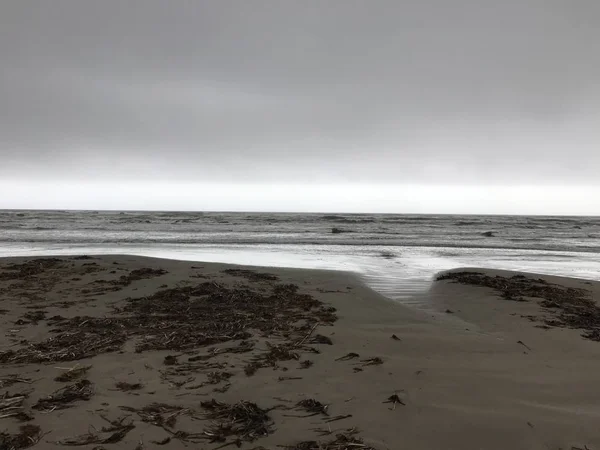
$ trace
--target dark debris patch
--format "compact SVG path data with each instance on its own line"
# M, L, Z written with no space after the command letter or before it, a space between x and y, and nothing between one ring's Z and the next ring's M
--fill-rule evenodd
M19 429L19 433L12 434L5 431L0 433L0 449L5 450L14 450L25 449L33 446L39 442L43 435L40 427L32 424L21 425Z
M163 269L143 268L133 270L127 275L122 276L117 280L109 283L114 284L120 286L128 286L134 282L139 280L152 278L163 275L169 273Z
M260 408L257 404L245 401L241 401L234 404L229 404L217 401L213 399L200 404L205 411L204 418L212 421L210 426L203 433L210 442L225 442L229 437L234 437L234 442L245 441L251 442L259 438L264 437L274 432L273 421L269 415L269 410Z
M309 417L320 414L327 416L329 415L327 411L329 405L324 404L319 401L315 399L309 398L311 399L306 399L299 401L296 405L296 409L301 409L309 413L309 415L303 417Z
M120 350L127 340L136 338L136 352L160 350L187 351L202 347L234 341L245 341L257 333L263 337L284 340L284 346L290 347L316 324L329 325L337 320L334 308L325 305L310 295L299 293L296 284L279 284L272 286L270 292L260 292L247 287L228 287L215 282L205 282L196 286L179 287L161 290L152 295L139 298L127 298L123 307L115 307L114 314L101 317L86 316L70 318L55 316L48 319L48 323L53 327L52 336L42 341L0 353L0 363L33 363L77 360ZM284 355L295 353L293 349L283 347L281 352L274 348L266 358L267 365L280 356L289 359L299 359L295 355L290 358ZM232 348L232 352L249 350L251 346L243 346L238 349ZM264 361L255 368L265 367Z
M56 442L56 444L67 446L80 446L94 444L113 444L121 441L135 426L132 422L124 423L127 418L126 416L116 420L112 421L103 417L109 424L109 426L104 427L100 430L89 431L87 434L65 438Z
M327 441L303 441L291 446L284 446L283 448L287 450L349 450L353 449L372 450L377 450L374 448L364 443L363 439L357 436L358 432L357 430L353 428L336 434L334 439Z
M537 279L529 278L522 275L516 275L511 277L491 276L475 272L453 272L439 275L436 280L448 280L464 284L488 287L498 291L502 299L517 301L525 301L529 298L537 299L537 303L545 309L552 317L529 317L533 321L542 321L546 326L584 330L582 337L595 341L600 341L600 309L591 296L590 292L584 289L568 288L549 283L541 278Z
M88 380L82 380L74 384L63 387L46 397L39 399L35 405L31 408L38 410L49 412L56 410L65 409L71 407L75 401L86 401L90 400L94 393L94 385Z
M144 385L140 383L116 382L115 387L118 390L126 392L127 391L135 391L143 389Z
M276 281L280 279L277 276L273 274L245 269L227 269L222 272L230 275L245 278L251 281Z
M27 278L41 274L47 270L54 269L63 264L63 260L56 258L42 258L38 259L34 259L20 264L11 264L1 268L4 272L0 274L0 280L13 280Z
M124 411L136 413L142 421L164 429L168 431L176 425L178 416L189 414L190 410L186 408L179 406L160 403L153 403L142 408L137 409L132 407L124 406L119 407Z

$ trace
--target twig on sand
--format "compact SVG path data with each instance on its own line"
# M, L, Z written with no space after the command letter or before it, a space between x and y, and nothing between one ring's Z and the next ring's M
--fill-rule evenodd
M291 380L299 380L303 378L301 377L285 376L281 376L277 378L279 382Z
M379 365L383 364L383 360L379 357L374 357L370 358L363 360L360 361L361 365L364 366Z
M284 449L289 450L348 450L353 449L372 450L376 450L375 448L365 444L362 438L356 436L358 430L354 428L341 432L337 433L335 439L325 442L309 441L305 441L289 446L283 446Z
M296 409L301 409L311 414L301 416L295 415L285 415L291 417L311 417L320 414L327 416L329 415L327 411L329 405L322 403L315 399L305 399L298 402L295 406Z
M302 346L306 341L312 334L315 330L319 324L318 322L314 324L314 325L310 330L304 337L302 340L295 344L297 345L294 346L298 347Z
M268 435L274 432L273 422L268 414L269 410L263 409L251 402L243 401L233 404L222 403L212 399L211 401L203 402L200 404L206 411L204 418L214 421L202 434L211 442L225 442L229 436L235 436L234 442L241 445L241 441L253 441L257 439Z
M329 423L353 417L352 414L348 414L346 415L339 415L325 420L326 423Z
M64 446L80 446L94 444L110 444L120 442L135 426L132 422L125 424L124 422L127 416L121 418L117 420L112 421L103 416L100 416L111 425L108 427L104 427L98 432L89 432L86 434L67 438L54 442Z
M94 393L94 385L88 380L82 380L77 383L63 387L50 395L44 398L39 399L37 403L31 408L49 412L59 409L63 409L71 407L74 401L85 401L90 400Z
M344 361L357 358L361 356L357 353L351 352L349 353L336 359L335 361Z
M401 404L401 405L405 406L405 404L402 400L397 394L396 391L393 395L389 396L387 400L382 403L392 403L393 405L391 409L391 410L395 410L397 404Z
M520 340L516 342L518 343L516 344L519 344L525 347L526 348L530 351L532 351L532 349L522 341Z

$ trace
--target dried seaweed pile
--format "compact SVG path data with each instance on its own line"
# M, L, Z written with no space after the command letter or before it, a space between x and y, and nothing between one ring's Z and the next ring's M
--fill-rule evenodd
M29 396L30 392L25 392L14 394L10 394L6 391L0 398L0 418L7 418L11 417L23 422L32 420L32 416L24 411L23 402Z
M39 426L28 424L20 427L20 431L16 434L12 434L5 432L0 432L0 450L14 450L25 449L33 446L39 442L43 435Z
M48 412L68 408L72 406L73 402L78 401L85 401L90 400L94 393L94 385L88 380L82 380L74 384L66 386L58 390L46 397L39 399L37 403L33 406L33 409L40 410Z
M359 432L355 429L349 429L344 432L336 434L335 438L325 442L311 441L304 441L291 446L283 447L287 450L352 450L356 449L369 450L376 450L375 448L365 444L361 438L355 435Z
M452 280L459 283L488 287L499 291L503 299L518 301L527 301L527 297L541 299L538 303L552 313L554 317L550 319L540 319L548 326L586 330L582 337L596 341L600 341L600 309L591 297L589 291L582 289L566 288L549 283L542 279L531 279L519 274L509 278L498 276L492 277L478 272L455 272L441 275L436 280Z
M136 269L131 271L128 275L124 275L119 278L119 280L113 281L110 283L116 285L123 286L127 286L131 284L135 281L151 278L163 275L168 273L167 271L162 269L143 268L141 269Z
M280 345L272 345L268 343L268 351L255 356L245 367L245 373L249 376L254 375L258 369L266 367L278 367L278 363L280 362L300 359L297 346L293 343L289 343Z
M56 268L64 262L62 260L55 258L41 258L32 260L19 264L11 264L5 267L1 268L4 272L0 274L0 280L13 280L26 278L38 275L49 269L53 269Z
M227 287L215 282L206 282L199 285L161 290L148 297L126 299L123 308L115 308L115 315L106 317L83 317L67 318L56 316L49 319L49 323L56 327L52 330L55 335L41 342L0 353L0 363L32 363L76 360L118 350L130 338L138 338L135 351L140 352L150 350L187 350L230 341L246 340L256 332L266 337L286 339L292 342L317 323L330 324L336 320L335 309L326 306L311 296L298 293L296 285L274 285L270 293L258 292L246 287Z
M29 378L23 377L18 374L8 374L8 375L1 377L0 378L0 389L12 386L13 385L19 383L24 383L29 384L33 381Z
M94 444L112 444L120 441L136 426L131 422L125 424L126 416L117 420L111 421L102 416L102 418L108 422L110 426L102 427L101 430L94 430L82 435L62 439L55 443L66 446L80 446Z
M116 322L110 319L82 318L68 319L61 318L54 319L54 323L67 322L66 327L58 330L60 333L38 343L32 344L17 350L10 350L0 353L0 363L35 363L79 360L101 354L120 350L128 337L128 333ZM104 322L106 326L105 330L99 326L93 327L96 322ZM85 322L87 320L92 320L88 327ZM79 329L77 324L83 324Z
M309 415L303 417L309 417L320 414L327 416L328 414L327 410L329 405L324 404L317 400L312 398L310 399L306 399L302 400L296 404L296 408L301 409L309 413Z
M234 276L243 277L251 281L276 281L280 279L277 276L273 274L261 272L257 272L252 270L244 269L227 269L222 272Z
M229 404L220 402L213 400L201 403L202 408L206 410L204 418L212 421L212 424L203 432L211 442L223 442L229 437L234 436L236 440L253 441L258 438L266 436L274 432L273 422L268 414L269 410L262 409L252 402L243 401L233 404Z
M190 410L180 406L177 406L160 403L153 403L143 408L138 409L130 407L124 406L121 407L122 410L136 413L142 421L164 429L168 431L176 425L178 415L190 414Z

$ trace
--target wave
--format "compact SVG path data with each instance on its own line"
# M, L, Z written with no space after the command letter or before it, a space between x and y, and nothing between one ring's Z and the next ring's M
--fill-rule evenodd
M487 244L468 242L461 243L453 242L427 242L376 240L372 239L366 240L351 239L343 240L324 240L305 239L283 240L256 239L214 240L184 239L153 239L143 238L111 239L107 238L101 239L95 239L85 238L73 240L65 239L49 239L45 238L31 239L9 239L0 237L0 242L13 244L17 243L28 244L59 245L162 245L223 246L311 246L319 247L326 246L334 247L338 246L343 247L353 246L358 247L387 247L394 248L408 247L439 248L509 250L532 251L549 251L581 253L600 253L600 246L579 245L571 246L545 244L524 246L517 245Z

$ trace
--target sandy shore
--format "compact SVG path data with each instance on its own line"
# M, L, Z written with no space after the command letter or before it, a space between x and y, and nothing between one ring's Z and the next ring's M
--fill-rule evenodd
M600 372L597 301L600 296L600 283L536 275L468 269L481 275L451 274L447 279L435 282L427 296L430 310L414 311L383 298L349 274L337 272L251 268L123 256L46 259L11 258L0 260L0 300L2 331L0 346L1 427L0 448L32 448L55 449L77 444L87 448L125 449L242 448L342 449L349 448L400 449L600 449L600 392L597 379Z

